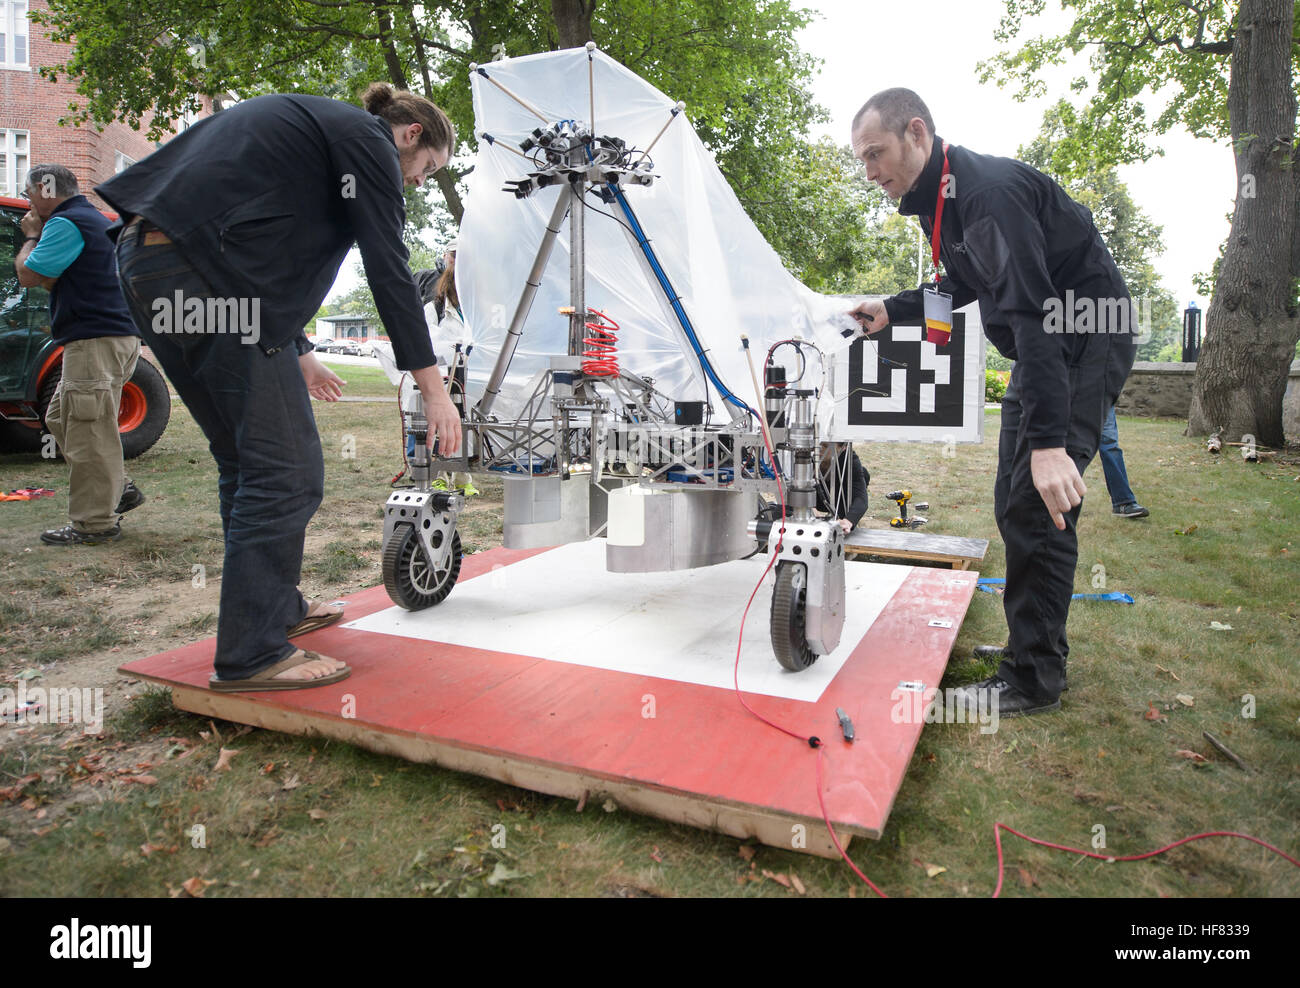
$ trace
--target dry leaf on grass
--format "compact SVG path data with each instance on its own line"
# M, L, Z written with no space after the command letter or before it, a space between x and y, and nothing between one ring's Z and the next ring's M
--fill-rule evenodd
M1185 749L1180 749L1175 752L1176 756L1190 760L1197 764L1207 763L1209 759L1197 752Z
M745 861L751 861L756 857L757 849L751 845L740 845L738 852L739 856Z
M327 813L320 809L313 808L308 811L309 817L314 820L322 820L327 818Z
M214 771L229 771L231 767L231 761L235 755L239 753L240 749L230 749L222 747L220 751L218 759L214 766Z
M1158 664L1156 666L1157 671L1164 673L1172 677L1176 681L1181 681L1180 677L1173 671Z
M212 881L207 881L196 876L189 879L181 883L181 889L186 893L192 897L202 897L206 887L215 883Z
M784 873L773 873L765 868L761 874L766 878L776 882L784 887L788 889L793 887L790 880Z
M1221 623L1217 621L1212 621L1209 626L1211 630L1222 631L1233 630L1233 627L1229 624Z
M659 848L655 845L650 855L653 860L659 863L663 863L663 858Z
M1038 884L1034 876L1026 869L1018 866L1018 874L1020 882L1024 887L1029 888Z
M1194 699L1191 695L1185 694L1176 694L1175 699L1184 706L1190 707L1194 707Z
M1152 701L1148 701L1148 710L1143 714L1145 720L1152 721L1166 721L1169 719L1164 715L1159 713L1156 709Z
M289 791L298 788L301 784L300 778L298 774L295 774L283 780L282 787L282 791Z
M806 895L806 888L796 874L792 873L791 872L790 879L794 889L799 895Z

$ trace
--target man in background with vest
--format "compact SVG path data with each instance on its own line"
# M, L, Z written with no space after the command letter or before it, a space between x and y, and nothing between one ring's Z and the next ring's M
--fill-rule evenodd
M80 193L75 174L60 164L44 164L30 169L24 194L33 207L20 223L26 239L14 262L19 283L26 287L43 286L51 291L51 330L54 341L64 346L61 380L46 412L46 424L69 465L69 525L42 533L41 542L52 545L92 545L121 538L120 515L144 502L142 493L125 477L118 414L123 384L132 377L141 349L140 338L123 299L117 279L113 245L106 232L110 222Z

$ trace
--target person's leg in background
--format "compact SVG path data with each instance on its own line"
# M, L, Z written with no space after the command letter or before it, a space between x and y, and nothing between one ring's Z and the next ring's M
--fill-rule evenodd
M69 528L45 533L41 539L50 544L76 544L87 541L116 539L120 534L116 509L125 487L122 447L118 425L118 410L123 385L134 371L141 347L137 337L109 336L69 342L64 349L61 381L47 411L46 422L69 466Z
M1122 450L1118 443L1118 432L1114 406L1109 408L1102 430L1099 451L1108 490L1112 503L1112 512L1127 517L1146 517L1150 511L1138 504L1129 482Z

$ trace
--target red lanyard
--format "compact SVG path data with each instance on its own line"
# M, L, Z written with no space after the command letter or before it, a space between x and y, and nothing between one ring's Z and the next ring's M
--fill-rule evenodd
M936 204L935 217L932 233L932 255L935 272L934 279L937 284L940 280L939 270L940 248L940 231L944 205L946 179L949 173L948 150L949 146L946 142L943 146L944 156L943 166Z

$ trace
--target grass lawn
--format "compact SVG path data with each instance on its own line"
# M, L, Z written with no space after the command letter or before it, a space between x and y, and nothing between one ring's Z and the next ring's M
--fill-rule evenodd
M762 873L796 874L810 895L869 894L844 864L761 847L604 807L594 798L580 814L572 802L319 739L301 739L175 713L165 692L122 678L118 664L213 634L222 557L213 463L189 414L178 402L164 439L128 468L149 500L126 518L121 542L71 550L42 546L37 534L65 522L67 473L63 463L10 455L0 460L4 488L46 486L57 497L0 505L0 685L103 687L109 716L98 737L72 727L0 725L0 892L36 896L277 895L787 896L797 894ZM1136 522L1111 516L1098 463L1086 475L1093 487L1081 521L1077 590L1130 592L1136 605L1077 601L1070 614L1070 689L1059 714L1007 721L991 736L965 724L926 727L881 841L854 841L853 859L885 892L907 896L987 896L995 877L994 821L1051 841L1089 848L1104 828L1105 851L1117 855L1143 852L1198 831L1238 829L1296 853L1300 843L1300 700L1296 689L1300 610L1300 461L1246 463L1234 453L1212 458L1173 421L1120 419L1120 432L1134 489L1153 516ZM400 464L398 411L393 403L340 403L315 407L326 456L326 497L307 539L303 592L327 599L378 583L382 504ZM1283 896L1300 894L1300 871L1256 845L1228 840L1202 841L1146 862L1117 864L1079 858L1008 839L1006 896ZM990 503L998 412L986 414L984 444L955 450L886 444L858 448L872 476L871 525L884 526L894 507L882 493L906 486L931 505L929 532L990 538L984 576L1005 572ZM977 592L943 683L948 687L993 671L968 659L972 645L1005 640L999 598ZM466 552L501 544L501 484L475 478L482 492L461 520ZM336 367L352 394L393 395L377 368ZM1249 775L1215 753L1201 735L1208 729L1251 766ZM214 770L222 748L235 750L226 772Z

